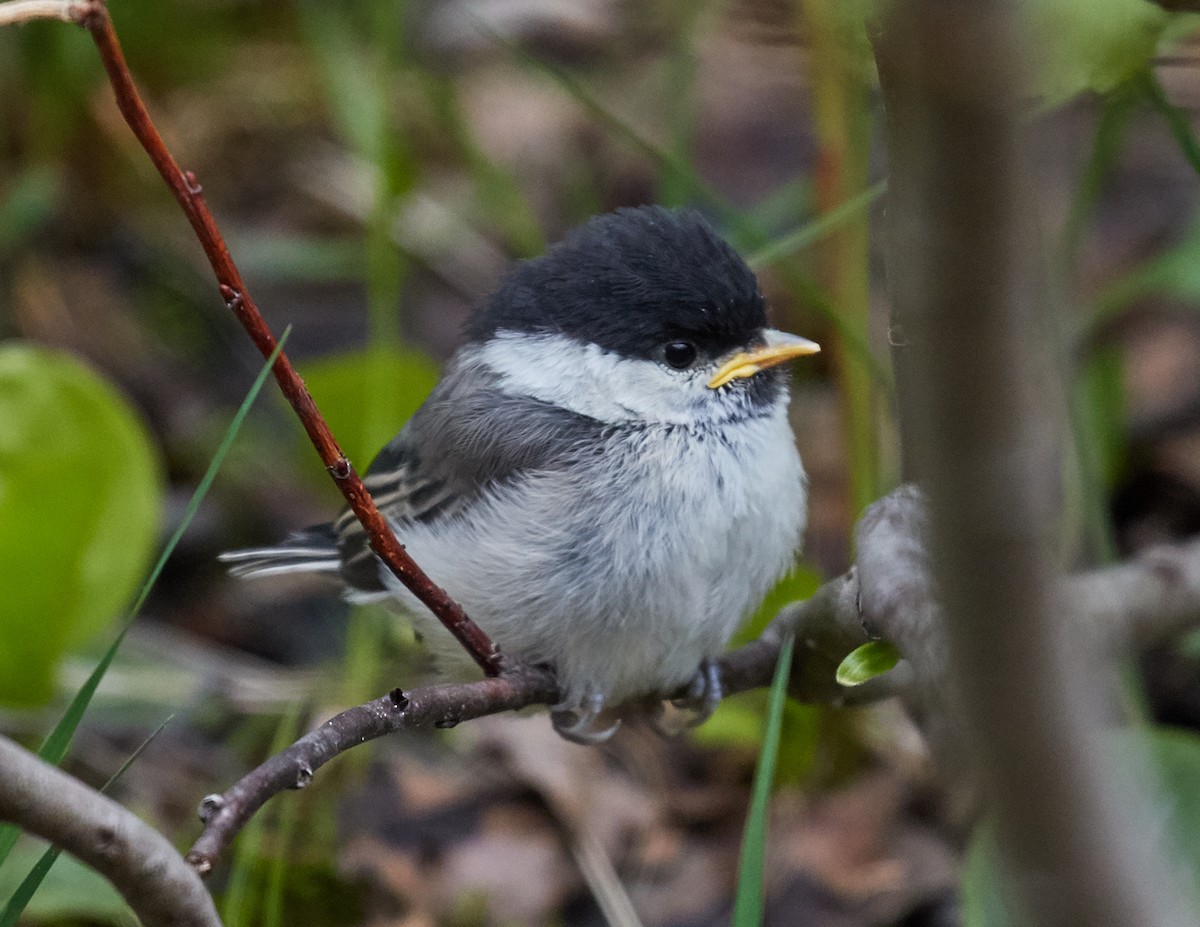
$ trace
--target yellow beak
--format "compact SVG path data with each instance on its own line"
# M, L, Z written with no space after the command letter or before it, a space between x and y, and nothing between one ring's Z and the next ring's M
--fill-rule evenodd
M821 347L810 340L784 332L770 329L764 331L764 346L749 352L740 352L725 362L707 384L710 389L716 389L736 379L751 377L761 371L802 356L818 353Z

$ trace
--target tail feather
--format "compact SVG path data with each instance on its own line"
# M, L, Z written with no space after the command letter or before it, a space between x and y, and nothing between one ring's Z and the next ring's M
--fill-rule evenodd
M228 565L230 574L238 578L261 577L299 572L336 573L341 570L341 558L338 547L338 540L331 525L320 525L294 533L278 546L245 549L223 552L217 560Z

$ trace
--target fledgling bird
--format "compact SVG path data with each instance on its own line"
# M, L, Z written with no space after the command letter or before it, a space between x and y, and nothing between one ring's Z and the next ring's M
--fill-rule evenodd
M517 659L554 666L564 701L551 711L556 729L569 739L595 743L612 732L595 724L602 709L634 697L671 692L691 680L708 713L721 697L713 663L740 622L795 560L805 523L806 481L787 416L788 378L780 363L820 350L813 342L768 328L763 297L752 271L697 213L644 206L593 218L539 258L517 264L467 326L466 338L431 395L369 467L364 483L412 556L506 652ZM385 602L405 610L445 663L467 661L455 641L374 556L356 518L347 510L336 521L293 534L282 545L222 554L236 576L256 576L302 571L334 573L354 602Z

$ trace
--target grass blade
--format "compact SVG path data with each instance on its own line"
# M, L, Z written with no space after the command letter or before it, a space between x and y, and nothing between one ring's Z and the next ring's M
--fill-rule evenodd
M747 258L747 262L753 269L769 265L813 244L836 230L846 222L855 217L887 191L887 181L880 181L829 211L794 231L775 240L751 253Z
M264 894L264 911L261 923L263 927L284 927L284 899L287 875L292 871L291 858L288 852L298 823L300 805L299 801L287 801L280 804L276 849L271 858L266 876L266 884ZM276 740L278 750L272 745L272 754L279 752L301 735L301 706L296 703L281 721Z
M76 730L93 697L129 630L144 604L169 558L193 519L210 488L251 406L269 375L273 364L290 332L290 326L282 335L275 350L264 364L241 405L235 414L206 472L193 493L181 522L164 547L162 552L143 585L126 621L88 678L73 697L64 714L38 751L39 758L57 765L65 755ZM19 836L19 829L12 825L0 825L0 865L4 862Z
M51 846L37 861L23 880L0 913L0 927L15 927L21 915L62 851L57 847ZM101 794L107 792L123 775L165 728L175 716L171 714L141 743L99 790Z
M242 927L249 924L278 924L282 915L284 877L286 873L272 865L266 873L265 891L259 891L263 880L262 867L265 826L264 816L258 814L249 822L238 840L221 911L224 924L228 927ZM281 752L298 737L301 720L300 705L294 705L281 717L268 752L270 756ZM259 906L265 906L267 913L257 919L253 916ZM281 808L292 808L296 802L284 802ZM295 824L284 822L289 833ZM277 856L283 858L283 845Z
M784 640L772 683L762 748L753 782L751 800L739 863L739 873L732 920L733 927L758 927L762 920L763 906L763 881L768 805L778 756L784 703L788 673L792 660L794 638L790 635Z
M1187 114L1169 100L1161 83L1152 71L1147 71L1144 80L1147 95L1152 105L1164 118L1181 152L1193 170L1200 174L1200 145L1193 131Z

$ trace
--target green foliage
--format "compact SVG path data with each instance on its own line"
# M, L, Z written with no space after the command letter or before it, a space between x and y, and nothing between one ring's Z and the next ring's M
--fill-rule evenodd
M14 927L21 916L28 908L29 904L42 887L61 854L59 847L49 847L30 869L27 875L15 891L11 893L9 900L0 914L0 927ZM102 794L108 791L124 774L175 716L171 715L150 734L99 790ZM0 897L4 896L0 889Z
M162 490L157 455L141 421L120 395L73 357L24 344L10 344L0 349L0 562L5 564L7 578L0 608L3 645L0 649L0 701L19 704L42 704L53 694L53 671L62 654L110 625L128 603L147 562L158 527Z
M899 650L891 643L882 640L869 642L858 647L843 659L836 672L837 682L845 687L857 686L886 673L895 667L901 657Z
M0 257L4 256L20 242L34 234L44 223L55 207L59 194L59 181L52 171L42 169L32 169L19 175L0 195Z
M266 827L266 814L260 814L252 818L239 836L228 883L222 901L222 919L226 927L241 927L262 922L263 918L255 909L261 903L274 909L276 919L283 904L283 880L273 865L264 865L263 847ZM279 720L268 754L274 755L282 751L299 736L301 717L299 709L294 707ZM295 816L295 802L285 797L281 803L291 807L290 815ZM263 891L262 884L269 884L269 889Z
M1194 307L1200 303L1200 223L1196 223L1178 243L1111 285L1098 299L1097 322L1105 320L1127 307L1136 300L1152 296L1166 297Z
M197 512L249 411L290 333L289 329L283 333L270 357L265 361L249 391L233 418L206 472L193 493L183 517L164 547L157 561L147 577L125 623L85 682L76 693L62 716L38 751L38 756L55 765L63 759L75 732L97 689L113 660L125 636L161 573L163 568ZM0 825L0 865L4 862L19 836L14 825Z
M1162 826L1161 838L1164 855L1181 864L1178 874L1195 895L1200 894L1200 791L1195 787L1200 780L1200 739L1194 733L1165 728L1135 728L1112 733L1107 745L1112 761L1123 764L1131 781L1148 784L1143 791L1151 799L1148 805L1154 821L1143 821L1147 829L1157 833ZM962 879L964 927L1017 927L1028 921L1017 914L1000 869L994 831L989 823L978 825L972 838Z
M769 693L760 689L723 699L711 718L692 733L697 742L714 746L731 745L758 750L761 746L765 718L769 709ZM788 700L783 709L783 730L778 767L781 780L802 781L812 768L820 728L821 708ZM730 646L736 647L758 638L771 620L789 603L807 598L821 585L822 577L808 565L800 565L774 587L757 610L736 634Z
M303 374L310 391L346 454L362 470L375 453L388 442L423 402L438 380L438 368L423 352L380 346L331 355L305 365Z
M750 807L740 855L738 877L732 921L733 927L757 927L762 921L766 836L768 809L781 736L783 708L786 695L787 679L791 664L794 640L790 635L783 642L772 683L761 752L753 783Z
M1143 0L1024 0L1022 5L1029 18L1029 28L1035 39L1031 49L1035 88L1046 106L1056 106L1086 91L1105 94L1148 67L1170 18L1162 8Z
M66 854L49 870L37 893L30 899L24 910L25 919L30 922L80 920L90 924L130 927L139 923L116 889L102 876ZM17 844L4 866L0 867L0 899L10 899L16 895L25 873L42 863L49 849L45 842L26 839Z

